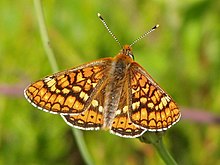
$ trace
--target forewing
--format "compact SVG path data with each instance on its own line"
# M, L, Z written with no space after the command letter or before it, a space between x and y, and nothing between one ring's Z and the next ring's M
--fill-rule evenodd
M90 104L95 94L103 83L107 78L108 72L111 66L112 58L108 58L86 64L82 65L78 67L61 72L55 74L44 78L32 84L26 88L24 92L25 96L29 102L40 109L53 113L66 114L75 113L73 114L78 114L86 110Z
M97 130L101 128L103 124L103 109L105 96L106 83L104 83L100 88L99 92L98 90L97 92L87 109L81 113L76 115L72 114L68 115L62 115L62 116L67 124L73 127L74 127L85 130Z
M169 95L167 95L165 91L161 89L158 85L144 69L138 64L134 62L130 68L130 83L131 81L130 87L132 98L132 106L129 116L130 114L131 121L135 124L150 131L160 131L165 130L170 127L174 124L179 120L181 115L179 109L176 104Z
M131 120L129 114L130 109L131 111L131 101L130 96L131 94L129 89L128 91L129 83L129 78L128 78L131 75L126 75L128 76L126 79L125 83L122 90L120 99L117 111L116 111L114 120L113 121L110 132L119 136L123 137L132 138L141 136L145 131L144 129L139 126L134 124Z

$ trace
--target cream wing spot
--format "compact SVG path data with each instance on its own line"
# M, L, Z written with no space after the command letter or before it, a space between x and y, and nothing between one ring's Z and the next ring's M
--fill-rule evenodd
M81 87L79 86L73 86L72 89L74 93L79 93L81 91Z
M82 100L87 101L89 97L88 94L85 93L84 99Z
M148 103L147 106L151 109L153 109L154 105L152 102Z
M103 107L101 106L99 106L98 110L100 111L98 112L103 112Z
M92 104L93 107L97 107L99 105L97 100L92 100L91 104Z
M61 92L59 89L55 89L57 90L55 91L57 94Z
M84 92L82 90L79 96L79 97L85 101L88 101L86 100L90 97Z
M47 82L47 86L50 87L51 87L56 83L55 79L52 79L48 81L47 79L47 81L43 80L46 82Z
M57 90L55 89L57 89L55 85L54 85L49 89L53 92Z
M140 100L142 104L146 104L147 100L147 98L143 97L141 97Z
M45 81L46 83L50 81L51 80L53 80L51 76L47 77L45 77L44 79L44 83Z
M97 84L98 83L92 83L93 88L95 88Z
M163 97L162 96L161 101L165 107L167 105L167 101L165 97Z
M162 110L163 108L163 103L161 101L159 104L159 109Z
M67 94L71 91L69 89L65 88L61 91L65 94Z
M132 105L132 109L134 110L139 108L140 104L139 100L138 102L134 102Z
M171 99L169 96L165 96L165 100L166 99L168 103L169 101L170 103Z
M123 111L123 113L126 113L128 110L128 106L124 106Z
M121 114L121 110L119 109L115 111L115 115L120 115Z

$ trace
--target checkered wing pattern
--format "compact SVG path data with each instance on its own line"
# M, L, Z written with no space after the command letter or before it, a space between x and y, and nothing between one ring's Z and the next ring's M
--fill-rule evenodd
M150 131L160 131L165 130L170 127L177 122L180 118L180 113L179 109L176 104L157 84L151 77L140 65L135 62L133 62L130 68L130 72L131 80L130 78L131 85L130 83L131 96L132 104L129 116L131 120L135 125L139 126L144 129Z
M129 79L130 75L128 74L123 88L121 94L120 100L117 111L115 113L115 117L112 124L110 132L119 136L124 137L133 137L131 138L137 137L141 135L145 132L145 130L139 126L134 124L131 119L129 113L131 109L132 101L130 95L131 97L131 94L129 88L128 88L130 85Z
M67 124L73 127L74 127L85 130L98 130L102 127L103 123L103 108L105 89L106 83L104 82L100 88L100 89L96 94L90 103L90 104L87 109L83 112L77 115L72 114L68 115L62 115Z
M36 107L45 111L57 114L77 114L81 113L87 109L90 105L94 97L107 77L106 74L109 70L111 65L112 58L108 58L90 63L71 69L61 72L55 74L51 76L46 77L32 84L26 88L24 94L28 101Z

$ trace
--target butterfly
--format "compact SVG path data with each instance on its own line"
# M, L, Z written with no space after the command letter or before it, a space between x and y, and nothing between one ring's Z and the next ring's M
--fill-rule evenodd
M68 125L84 130L99 130L101 129L108 130L113 134L123 137L129 138L133 138L141 136L147 131L162 131L166 130L179 121L181 116L179 108L173 100L153 79L144 68L134 61L132 49L132 45L158 27L157 25L136 40L130 45L124 45L118 55L113 58L110 57L101 59L70 69L53 74L35 82L30 85L24 90L24 94L27 100L34 106L42 110L55 114L60 114ZM107 29L113 37L119 43L117 39L109 29L103 18L99 13L99 17Z

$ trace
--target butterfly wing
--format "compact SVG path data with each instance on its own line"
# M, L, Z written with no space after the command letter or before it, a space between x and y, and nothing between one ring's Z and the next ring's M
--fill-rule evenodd
M115 117L111 126L110 131L113 134L115 134L122 137L132 138L141 136L145 131L144 129L137 125L133 124L129 116L129 110L131 110L132 103L131 100L132 102L130 95L131 97L131 90L128 90L129 85L130 87L130 81L129 83L130 77L129 79L130 75L128 73L123 86L119 103L117 111L115 113Z
M101 128L103 124L103 109L105 96L105 89L106 83L103 83L102 87L101 85L99 92L98 90L95 96L86 110L81 113L76 115L72 114L68 115L62 115L62 116L67 124L73 127L74 127L85 130L97 130Z
M24 94L27 99L31 104L40 109L49 112L57 114L69 114L71 113L78 114L86 110L90 104L99 88L107 78L107 74L109 70L110 63L112 62L112 58L106 58L96 61L82 65L78 67L61 72L55 74L51 76L48 76L32 84L25 89Z
M130 83L131 81L130 87L132 98L132 105L131 110L129 113L130 118L133 123L142 128L151 131L160 131L165 130L170 127L174 124L179 120L181 115L179 109L176 104L172 99L172 98L165 93L151 77L140 65L135 62L133 62L130 68Z

